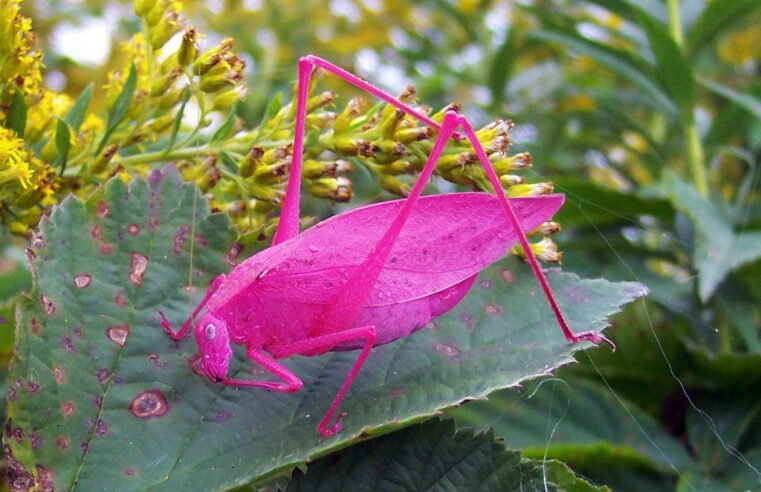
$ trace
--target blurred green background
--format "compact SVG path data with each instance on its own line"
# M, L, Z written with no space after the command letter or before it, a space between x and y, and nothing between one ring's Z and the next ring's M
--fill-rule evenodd
M600 349L580 356L579 364L559 372L554 379L465 406L453 413L461 426L494 427L497 435L529 457L562 459L584 476L618 490L761 490L761 207L758 159L761 154L761 0L423 1L344 0L322 1L186 1L186 15L206 36L200 44L210 47L228 36L236 39L236 50L246 61L247 97L240 113L253 128L277 91L291 96L298 57L313 52L397 94L409 83L417 88L420 101L436 108L456 100L478 127L498 117L513 119L512 150L532 153L536 181L552 181L568 202L557 218L565 230L554 237L564 254L562 268L584 276L639 281L650 287L650 296L619 315L609 333L620 349L614 354ZM76 97L91 80L102 86L123 41L138 28L130 2L29 0L21 8L32 20L45 56L47 86ZM7 365L12 343L10 302L31 284L18 247L10 247L0 260L1 354ZM335 78L324 78L320 84L337 91L344 102L357 92Z

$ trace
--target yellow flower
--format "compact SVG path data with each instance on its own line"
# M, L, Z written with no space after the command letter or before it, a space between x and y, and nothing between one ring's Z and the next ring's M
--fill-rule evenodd
M42 57L42 53L34 49L36 36L32 31L31 20L21 15L19 11L19 0L0 0L0 94L8 95L7 86L15 86L21 88L24 94L36 94L40 89L42 78L40 70Z
M0 186L18 180L22 188L26 189L31 183L32 172L30 172L29 165L26 159L23 140L16 138L13 132L4 128L0 127Z

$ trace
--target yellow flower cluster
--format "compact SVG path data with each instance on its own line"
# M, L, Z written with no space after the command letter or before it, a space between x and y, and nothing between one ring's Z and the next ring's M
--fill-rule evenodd
M94 186L114 175L128 180L166 162L174 163L187 181L194 181L209 198L214 209L228 213L241 232L240 242L246 243L265 238L275 230L275 212L281 203L292 156L295 106L275 100L257 128L247 130L235 114L237 102L246 94L243 82L244 61L234 53L231 38L203 52L198 45L200 34L181 17L182 4L171 0L135 0L134 9L144 28L124 44L105 85L105 115L88 109L92 89L87 89L76 101L38 85L36 95L29 95L23 139L5 126L0 134L0 219L14 233L26 235L46 209L67 193L88 194ZM390 193L405 196L432 149L435 132L392 106L352 99L341 107L336 107L337 94L330 91L315 93L316 77L307 104L307 133L303 179L304 188L314 197L339 202L350 200L354 192L348 175L359 166L376 176L378 185ZM508 155L510 122L497 121L476 131L509 196L528 196L552 192L550 183L525 183L519 172L532 164L528 154ZM473 189L490 190L490 185L468 140L450 141L436 168L438 175L450 182ZM24 40L23 60L35 60L29 21L19 16L16 2L12 4L14 23L2 24L12 31L11 39ZM545 238L535 246L546 261L559 260L554 244L546 237L558 229L547 225L533 233ZM452 104L436 112L417 104L414 89L408 88L398 98L439 122L447 110L459 108ZM186 125L185 107L191 103L200 113L195 124ZM179 48L163 53L170 38L181 33ZM36 75L29 80L40 80L38 62ZM23 64L14 63L16 75ZM218 128L207 128L216 119Z
M21 15L19 11L20 0L0 0L0 97L6 98L14 87L19 88L25 94L36 94L39 90L42 82L41 69L42 53L34 49L36 37L32 30L31 20Z

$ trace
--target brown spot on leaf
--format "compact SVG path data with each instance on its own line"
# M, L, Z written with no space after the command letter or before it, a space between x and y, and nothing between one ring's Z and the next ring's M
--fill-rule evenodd
M134 252L136 253L132 253L131 262L131 270L129 278L132 282L138 286L142 284L142 279L145 272L147 268L149 261L147 257L139 253Z
M492 283L491 280L485 279L480 282L480 286L485 289L489 289L492 287Z
M32 447L32 449L40 449L38 448L42 446L42 439L38 432L32 432L30 435L30 439Z
M135 476L136 472L136 470L132 467L126 467L128 468L124 468L122 472L123 476L129 478Z
M173 251L175 255L180 255L182 254L187 233L190 232L191 228L189 224L183 224L177 228L176 233L173 239Z
M14 440L18 443L22 443L24 439L24 435L22 429L18 427L14 429L13 429L12 433Z
M444 355L452 361L457 362L459 361L459 357L460 352L459 348L449 344L441 343L435 343L434 347L436 351Z
M24 491L33 490L35 486L35 478L20 462L15 459L9 445L5 445L4 449L7 460L7 473L8 485L12 491Z
M114 298L114 303L118 306L116 307L122 308L126 307L127 304L122 294L117 294Z
M43 294L40 297L44 310L47 315L52 315L56 310L56 306L54 302L49 298Z
M38 233L33 235L32 240L32 246L37 249L41 249L45 247L45 242L43 236Z
M27 257L30 263L36 259L36 253L30 248L25 248L25 252Z
M154 213L150 216L148 224L149 229L153 232L155 232L158 228L160 224L160 220L159 215Z
M30 394L34 394L40 391L40 385L30 380L31 381L27 381L27 389Z
M98 419L98 420L95 427L95 434L99 436L103 436L107 434L108 432L108 428L106 424L102 419Z
M124 325L120 326L116 326L110 327L106 330L106 334L109 339L113 342L120 346L124 346L128 335L130 330L129 325Z
M139 418L145 419L164 416L168 411L169 406L165 396L162 392L156 389L151 389L139 393L133 400L130 405L130 410L133 415Z
M102 241L103 239L102 227L98 224L95 224L92 229L91 232L91 236L98 241Z
M31 323L31 332L35 335L39 335L40 330L41 326L39 320L35 319L37 318L32 318Z
M102 254L107 255L111 254L112 250L112 248L110 244L104 242L101 246L100 251Z
M98 381L102 384L106 382L111 376L111 372L107 369L101 369L96 372L96 377Z
M71 338L69 337L64 337L62 341L62 345L64 349L65 350L69 352L75 352L75 347Z
M61 413L64 417L68 417L72 415L76 412L76 407L74 403L70 401L65 401L61 403L60 408Z
M69 440L63 437L60 437L56 439L56 445L60 448L66 450L69 446Z
M109 209L106 204L105 201L99 201L97 205L97 210L96 212L98 216L102 217L106 217L109 213Z
M473 329L475 325L475 320L474 316L470 313L465 312L460 315L460 320L464 322L467 329Z
M35 465L39 479L39 484L38 490L41 492L54 492L55 473L51 469L47 468L40 464Z
M514 276L512 272L508 269L502 269L501 272L501 276L504 281L508 283L512 283L514 280Z
M200 355L194 354L186 358L188 365L195 374L205 377L205 374L201 365Z
M86 454L89 448L89 447L88 443L84 442L80 444L82 445L80 446L83 453Z
M162 361L160 358L159 354L155 352L153 352L148 355L148 360L152 362L156 367L160 369L166 367L166 362Z
M128 225L127 230L128 234L132 235L133 236L137 235L140 233L140 229L139 225L132 223Z
M75 284L79 289L87 287L91 283L92 277L91 275L87 274L80 274L75 277Z
M388 394L391 397L395 397L393 398L400 396L403 392L403 390L401 389L391 389Z
M61 384L65 381L66 377L65 371L59 366L57 366L53 368L53 370L54 376L57 383L57 384Z
M243 246L238 243L233 243L230 248L225 258L227 262L230 266L235 266L237 258L243 250Z
M484 310L487 314L496 315L500 314L503 310L498 306L492 303L488 303L484 306Z
M208 246L208 241L204 235L198 234L195 239L199 246L204 247Z

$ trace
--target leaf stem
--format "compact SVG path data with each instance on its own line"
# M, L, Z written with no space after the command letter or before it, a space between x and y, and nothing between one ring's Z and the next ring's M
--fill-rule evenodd
M684 128L687 147L687 157L693 180L697 189L702 196L708 196L708 188L707 179L704 166L704 154L694 115L694 108L690 108L688 113L684 114L686 119ZM669 16L669 27L670 35L679 48L683 48L684 38L681 22L679 7L679 0L667 0Z

